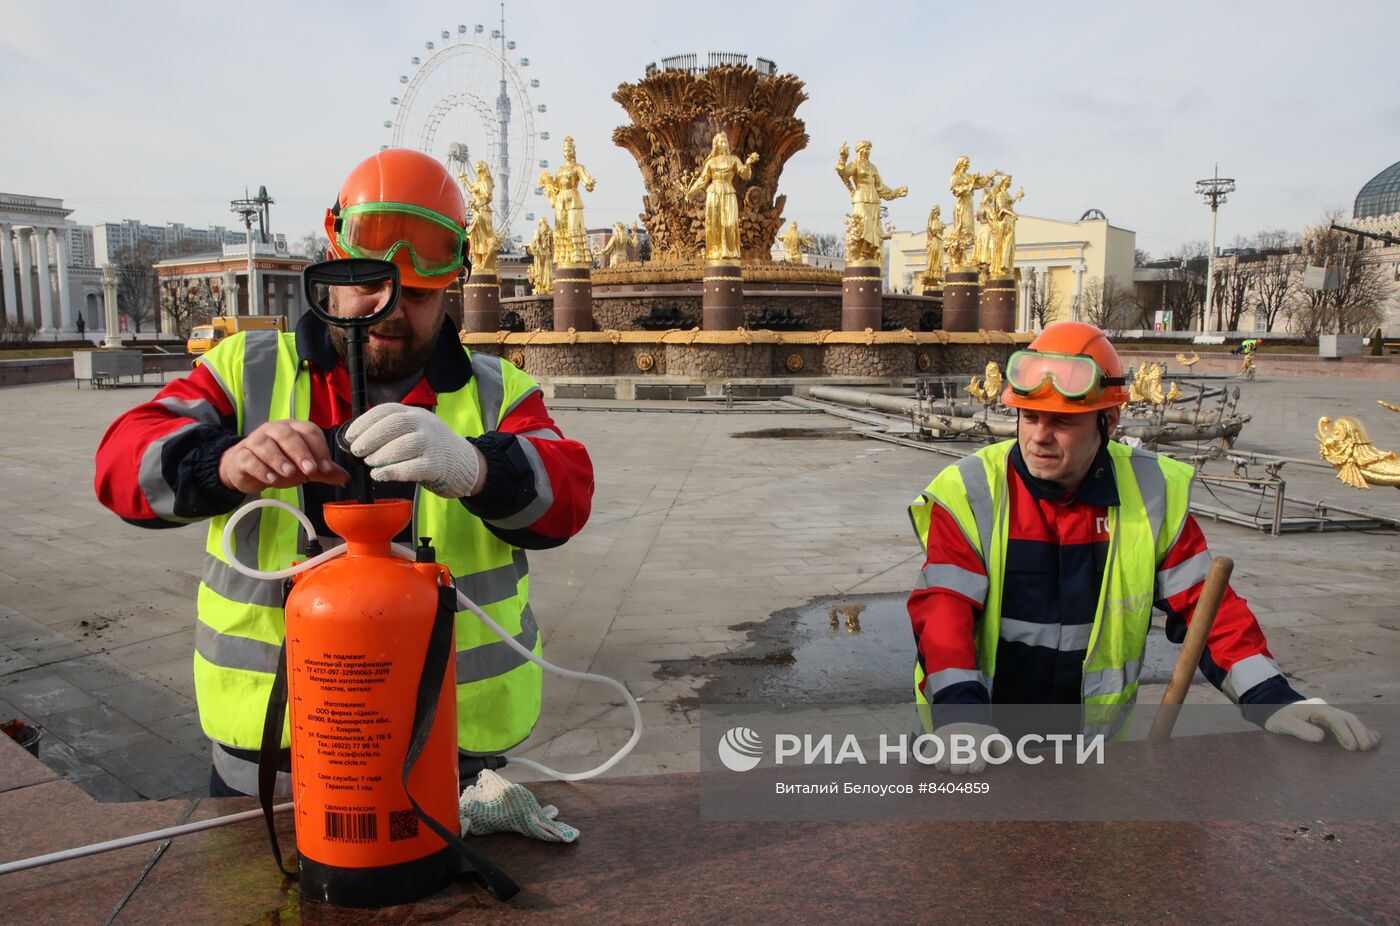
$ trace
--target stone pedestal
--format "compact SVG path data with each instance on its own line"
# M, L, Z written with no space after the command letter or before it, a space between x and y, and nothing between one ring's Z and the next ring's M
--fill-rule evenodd
M467 332L494 332L500 330L500 290L499 279L496 274L480 273L474 272L467 282L463 283L463 330Z
M589 264L559 264L554 268L553 307L553 327L556 332L563 332L572 327L576 331L593 331L591 273Z
M847 264L843 272L842 303L842 317L841 326L843 331L863 331L868 328L877 332L881 330L881 267L877 261L852 261Z
M744 324L743 299L743 285L740 264L736 261L707 262L703 282L702 311L703 315L702 326L703 330L734 330Z
M977 270L951 270L945 275L943 305L943 329L947 331L976 331L979 326L979 276Z
M987 331L1014 331L1015 327L1017 299L1014 279L1007 277L989 279L980 294L980 301L978 327Z

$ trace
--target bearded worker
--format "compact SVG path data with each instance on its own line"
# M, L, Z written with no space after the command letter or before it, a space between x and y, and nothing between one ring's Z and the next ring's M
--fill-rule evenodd
M412 499L415 525L425 528L461 589L529 650L542 653L538 627L529 606L527 550L557 547L580 530L590 515L593 467L584 446L561 435L532 379L504 359L464 349L445 307L446 290L470 269L463 192L441 163L417 151L389 148L353 168L325 219L331 257L377 258L398 264L403 288L395 311L368 331L365 356L370 410L352 423L344 332L307 313L292 332L250 331L229 336L200 358L193 372L119 417L106 433L96 455L96 493L104 505L137 527L174 528L203 520L210 525L195 624L194 684L202 728L212 742L212 795L257 794L258 745L284 627L280 582L244 578L225 561L219 537L231 511L261 494L295 501L325 538L324 505L350 499L347 468L352 456L366 461L380 499ZM463 776L527 738L541 711L541 669L506 647L467 611L456 622L459 746ZM240 561L264 570L282 569L303 556L297 519L269 509L243 519L234 540ZM332 288L327 308L335 315L365 316L388 303L387 285ZM284 739L277 790L289 792L289 756ZM396 541L413 545L410 528Z
M1054 323L1008 361L1002 403L1019 410L1017 438L986 447L941 471L909 509L927 558L908 608L917 645L915 696L925 733L970 735L978 743L994 732L994 705L1082 704L1085 733L1117 734L1137 696L1153 606L1165 612L1167 637L1180 644L1195 611L1211 561L1204 536L1187 508L1194 471L1187 465L1110 439L1128 395L1117 350L1098 328L1079 322ZM1319 743L1329 731L1346 750L1371 749L1380 739L1351 714L1295 692L1280 670L1246 601L1226 588L1200 664L1203 674L1253 721L1271 732ZM970 762L940 761L938 768L956 773L981 771L985 758L980 749Z

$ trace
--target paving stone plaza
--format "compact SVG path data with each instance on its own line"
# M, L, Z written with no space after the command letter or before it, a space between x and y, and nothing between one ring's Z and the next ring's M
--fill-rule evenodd
M741 404L734 413L696 403L641 403L643 407L560 399L554 416L566 435L583 440L593 457L597 481L593 515L584 532L564 547L530 555L533 600L551 661L621 679L640 700L646 728L638 747L611 775L625 776L698 769L697 706L703 689L776 613L815 601L908 593L922 564L904 506L951 457L854 437L848 422L775 404ZM93 451L104 429L118 413L154 394L154 387L99 391L45 383L4 390L0 536L0 719L17 715L46 729L39 755L54 772L105 802L202 795L208 787L209 751L193 709L193 598L202 561L203 527L150 531L128 526L97 505L91 485ZM1245 527L1202 521L1213 551L1235 558L1234 585L1255 607L1279 662L1300 690L1341 704L1400 700L1399 532L1266 535ZM1315 460L1318 416L1361 416L1380 449L1400 448L1400 416L1381 410L1373 400L1397 398L1390 382L1264 377L1244 385L1240 411L1254 416L1237 447ZM524 753L568 769L592 767L629 735L629 713L603 688L546 676L544 714ZM1400 491L1349 489L1324 470L1285 467L1289 494L1400 518ZM867 616L866 629L902 648L869 697L885 703L906 684L914 649L900 607ZM863 701L836 673L831 688L788 693L798 702ZM1191 700L1222 698L1198 677ZM735 436L776 431L783 437Z

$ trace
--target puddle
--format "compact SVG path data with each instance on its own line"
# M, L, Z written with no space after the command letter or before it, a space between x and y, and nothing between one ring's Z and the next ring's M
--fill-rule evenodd
M725 703L792 703L911 704L915 647L906 607L907 593L819 597L799 607L778 611L766 620L732 626L748 634L747 644L728 653L693 659L660 661L657 675L663 678L688 677L705 679L693 697L681 700L685 707ZM1154 625L1149 635L1141 682L1147 684L1168 682L1178 648L1167 641L1160 627ZM844 616L851 611L858 611L854 626Z
M753 439L861 440L862 436L859 432L846 428L804 428L789 427L764 429L736 433L729 435L734 438Z

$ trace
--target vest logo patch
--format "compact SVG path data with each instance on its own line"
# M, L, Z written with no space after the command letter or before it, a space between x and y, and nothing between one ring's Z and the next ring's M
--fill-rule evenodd
M1104 607L1105 617L1114 618L1121 618L1129 614L1140 613L1151 606L1151 593L1142 593L1140 594L1106 599Z

